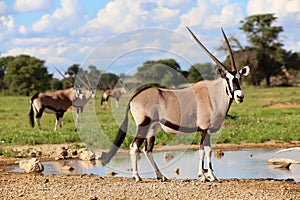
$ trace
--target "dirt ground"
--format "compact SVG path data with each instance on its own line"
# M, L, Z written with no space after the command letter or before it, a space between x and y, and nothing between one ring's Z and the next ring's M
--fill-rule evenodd
M103 177L96 175L45 175L37 173L13 173L4 171L3 166L14 164L19 159L11 159L0 157L0 199L125 199L219 199L256 199L300 199L300 184L290 180L256 179L220 179L215 182L208 182L204 183L197 179L185 179L183 180L173 179L163 182L153 179L145 179L141 182L137 183L132 179L128 178L112 177ZM214 145L215 149L261 148L290 147L300 146L298 142L294 143L282 144L254 144L232 145ZM50 158L40 158L41 161Z

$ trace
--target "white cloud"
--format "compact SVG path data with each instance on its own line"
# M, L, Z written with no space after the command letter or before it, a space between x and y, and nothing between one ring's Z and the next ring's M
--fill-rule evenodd
M202 1L202 2L199 0L196 7L192 7L188 12L181 15L180 19L180 23L176 30L179 31L183 31L181 30L185 29L185 26L201 26L207 16L209 16L209 9L210 11L209 6L206 1Z
M222 26L232 27L238 25L243 18L244 18L243 13L241 7L237 4L230 4L223 7L220 15L221 23Z
M34 12L47 10L53 6L54 1L52 0L16 0L13 6L14 11L19 13L24 12Z
M197 6L192 8L186 13L181 16L181 22L177 29L178 31L182 31L186 25L191 26L196 26L200 29L206 29L208 30L213 29L217 29L221 27L232 27L238 25L239 21L243 19L243 13L241 8L239 4L231 4L226 0L222 1L210 0L203 1L199 0Z
M13 15L8 15L10 16L5 17L7 16L0 16L0 22L1 24L0 23L1 28L6 29L12 29L14 26L14 20L12 16Z
M109 32L113 31L114 32L122 32L130 30L135 28L139 26L139 22L143 22L148 14L148 11L142 10L140 6L140 2L135 0L124 1L120 0L116 0L108 3L105 8L99 11L96 18L92 20L87 23L86 29L96 29L101 30L105 32L108 30Z
M167 1L163 0L153 0L153 2L158 2L156 3L164 7L170 8L181 9L179 8L183 9L190 6L194 1L195 0L184 0L186 1L178 0L171 0Z
M0 1L0 15L5 13L7 10L8 9L7 6L4 1Z
M82 51L82 47L78 44L68 44L66 45L62 43L58 42L58 44L53 43L51 46L49 42L44 41L42 45L30 45L12 48L5 52L2 56L12 55L14 56L22 54L26 54L34 56L40 59L46 60L46 64L45 65L49 67L58 66L69 66L76 63L81 63L84 56L82 56L87 54L86 50ZM29 43L29 41L24 41L25 43ZM42 39L39 40L42 41Z
M27 32L27 28L23 25L22 24L19 28L19 33L25 35Z
M293 13L295 12L299 14L300 10L300 1L298 0L293 0L288 2L287 2L286 6L286 10L289 12Z
M14 30L15 24L14 19L11 14L7 16L0 16L0 41L2 44L3 47L3 43L7 42L7 38L9 38L14 34Z
M292 13L300 13L300 2L297 0L277 0L276 2L272 0L266 0L262 1L258 0L249 0L247 7L248 14L251 15L268 13L272 13L276 14L277 17L282 18L283 18L287 16Z
M32 30L37 33L53 33L64 32L68 33L72 31L73 29L77 28L85 22L86 17L82 9L78 3L77 1L71 0L61 0L61 8L57 8L54 12L53 14L49 14L42 16L40 20L36 22L32 25Z
M166 27L164 28L174 27L179 19L180 8L174 8L174 4L172 7L168 6L160 1L146 0L129 0L125 1L121 0L115 0L109 2L103 9L99 10L96 18L92 19L84 26L77 32L80 33L93 34L98 32L105 33L118 33L127 31L138 28L145 27L153 26L158 27Z
M176 17L178 17L179 11L178 9L172 9L164 7L161 5L158 6L158 7L154 9L153 15L153 19L159 24L166 24L166 25L171 22L171 23L176 20Z

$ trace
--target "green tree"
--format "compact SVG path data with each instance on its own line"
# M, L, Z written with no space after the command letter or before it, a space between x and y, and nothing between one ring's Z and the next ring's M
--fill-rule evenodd
M153 61L154 60L144 62L142 66L138 67L137 72L135 75L138 81L145 82L159 83L160 84L169 87L177 86L185 82L185 78L179 64L173 59L167 59L163 60Z
M187 78L190 83L194 83L205 79L206 80L212 80L216 78L216 72L215 68L217 68L211 63L206 63L202 64L198 63L193 65L189 68L189 72Z
M63 73L66 75L68 76L66 76L62 79L63 87L64 89L72 87L74 84L76 75L78 74L79 68L80 65L78 64L74 64L69 67L68 68L66 72Z
M275 14L263 14L259 15L254 15L247 17L243 22L241 20L242 26L239 28L245 32L248 39L252 46L251 49L247 48L252 52L257 52L258 65L257 66L260 72L263 76L266 81L266 85L270 86L270 77L280 71L281 63L277 61L277 56L278 50L284 45L279 42L279 35L284 29L280 26L274 26L272 25L276 20L278 18L273 15Z
M64 73L67 74L72 77L74 78L76 75L77 73L78 75L79 67L81 65L77 64L74 64L69 67L68 68L66 72Z
M103 90L108 89L113 89L118 81L119 79L120 78L116 75L112 73L103 73L100 78L99 83L99 84L98 88Z
M53 78L50 82L52 92L53 91L58 90L62 90L63 88L63 82L60 80L56 78Z
M89 65L86 69L81 68L79 69L77 74L76 77L79 84L80 85L87 87L87 86L93 88L93 89L97 89L99 85L99 79L102 73L102 71L97 69L96 66L92 65Z
M88 69L87 75L88 74L87 78L88 78L90 83L93 88L98 88L99 86L99 78L101 77L102 71L97 69L96 66L92 65L90 65L89 64Z
M52 78L52 74L49 74L46 67L44 65L45 61L26 55L20 55L15 57L7 59L8 62L4 63L6 67L6 71L5 78L9 86L9 90L14 93L22 95L29 95L36 92L43 92L51 88L49 83Z
M0 88L1 90L6 89L8 89L9 86L7 82L4 78L7 70L7 64L11 62L14 58L13 56L8 56L6 57L2 57L0 60Z
M234 53L235 59L236 64L239 69L243 67L244 66L250 66L251 69L250 76L243 78L248 81L253 85L258 87L265 77L264 76L264 75L259 67L259 54L255 49L251 48L246 48L244 49L235 51ZM228 62L228 67L230 61L229 56L226 61Z

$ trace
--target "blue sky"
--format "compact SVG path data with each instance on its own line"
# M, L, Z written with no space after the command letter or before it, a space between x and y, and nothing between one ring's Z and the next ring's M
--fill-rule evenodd
M188 58L190 62L181 62L182 68L189 68L189 63L211 61L199 48L195 50L190 41L190 37L184 26L189 26L205 45L221 60L227 54L215 50L221 43L220 27L223 27L228 36L236 36L243 45L248 45L245 36L239 29L241 20L250 15L268 13L274 13L278 19L276 25L282 26L284 30L279 39L285 44L284 49L300 52L300 0L202 0L172 0L168 1L162 0L80 0L0 0L0 48L1 56L28 54L47 61L46 65L51 73L55 73L54 66L63 70L75 63L84 65L91 64L107 66L96 66L102 69L109 69L116 73L124 73L141 64L146 59L161 59L169 56L174 52L182 58ZM161 51L157 51L150 55L148 50L143 56L141 48L150 48L155 49L165 49ZM143 28L152 27L151 32L144 37L139 34L145 34ZM173 35L172 30L176 35L181 34L185 37L174 37L178 39L171 40L167 37ZM95 61L96 57L99 60L106 58L105 62ZM128 37L124 40L118 40L118 37ZM167 41L173 44L163 44ZM152 38L151 34L157 36ZM137 54L127 52L138 52ZM113 54L115 57L108 56Z

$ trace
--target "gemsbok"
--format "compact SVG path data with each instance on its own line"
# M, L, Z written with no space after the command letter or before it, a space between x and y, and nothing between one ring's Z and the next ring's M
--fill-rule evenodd
M140 147L145 140L143 152L150 163L158 179L163 181L168 180L160 171L154 160L152 153L154 146L156 131L161 128L165 133L178 134L187 134L197 132L201 132L200 150L199 148L200 160L198 174L202 181L208 180L212 181L216 180L212 167L211 156L212 155L210 138L211 134L219 130L234 99L238 103L242 103L244 98L244 94L241 89L240 84L241 76L247 76L250 70L249 66L243 67L239 72L236 67L232 51L226 36L222 28L222 33L228 49L231 63L231 71L226 68L216 57L212 55L196 37L188 27L187 28L194 39L218 66L220 75L217 79L208 81L200 81L187 88L177 90L173 90L153 87L143 89L132 96L127 107L125 118L120 127L112 146L108 152L103 152L99 158L103 165L107 164L116 153L118 149L121 145L126 135L128 123L128 112L130 110L137 127L136 136L130 146L130 151L133 175L136 181L142 180L138 174L137 159ZM204 158L206 154L208 170L204 170ZM205 175L206 171L209 174Z
M78 87L73 87L63 90L58 90L49 95L42 93L39 92L32 96L30 103L31 107L29 115L30 117L30 123L33 128L34 126L34 113L35 115L35 120L39 128L40 129L41 129L40 120L44 111L49 114L56 114L56 120L54 130L58 130L57 129L58 122L60 127L62 127L62 119L64 114L71 105L72 107L72 102L78 99L82 99L83 95L81 91Z
M107 89L103 92L101 100L101 107L104 108L104 103L107 108L108 101L110 96L111 97L116 99L116 108L118 108L119 102L120 97L124 94L126 93L126 89L123 87L118 87L120 88L108 89Z
M84 107L89 100L95 98L96 94L95 93L95 89L92 88L91 83L90 83L88 78L87 77L88 83L87 85L80 77L76 77L80 80L80 82L84 84L87 89L88 87L88 89L82 92L82 98L76 98L78 99L74 100L72 105L73 109L75 109L75 122L76 124L80 121L79 120L80 115L82 115Z

